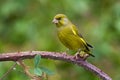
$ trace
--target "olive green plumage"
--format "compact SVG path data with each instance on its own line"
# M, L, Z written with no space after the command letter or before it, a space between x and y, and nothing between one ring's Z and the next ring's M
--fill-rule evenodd
M57 33L58 37L63 44L68 48L72 50L80 50L85 52L90 55L94 57L95 56L91 54L89 48L90 46L92 49L92 46L85 41L79 32L76 26L71 23L73 22L69 21L69 19L63 14L58 14L54 17L53 22L54 24L55 22L57 29Z

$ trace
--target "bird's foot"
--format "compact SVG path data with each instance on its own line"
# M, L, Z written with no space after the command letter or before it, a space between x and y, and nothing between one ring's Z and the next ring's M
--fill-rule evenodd
M83 57L78 53L76 53L73 58L77 60L83 60Z
M84 62L90 55L88 54L84 54L83 57Z
M91 55L87 54L84 54L86 53L82 54L77 52L73 58L77 60L84 60L84 61Z

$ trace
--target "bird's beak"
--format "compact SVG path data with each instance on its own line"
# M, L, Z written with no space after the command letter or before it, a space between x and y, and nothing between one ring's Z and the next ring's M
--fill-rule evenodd
M55 24L59 23L58 22L58 20L57 19L53 19L52 23L53 22Z

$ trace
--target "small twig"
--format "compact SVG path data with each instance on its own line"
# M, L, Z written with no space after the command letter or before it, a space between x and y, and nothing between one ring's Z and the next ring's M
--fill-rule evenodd
M15 64L11 66L9 70L0 78L0 80L3 80L13 69L13 67L14 69L17 64L16 62Z
M25 64L21 59L16 62L24 69L25 74L31 78L31 80L41 80L41 78L40 77L30 73L29 71L29 67L25 65Z
M73 56L68 55L64 55L65 53L54 52L40 51L36 51L28 52L30 51L26 52L22 52L16 53L18 52L14 53L6 53L0 54L0 61L16 61L20 59L28 59L33 58L36 54L40 54L42 58L47 58L56 60L60 60L70 62L78 65L79 66L80 66L90 71L95 74L103 80L112 80L109 76L100 69L95 66L91 64L86 61L84 61L81 59L82 60L77 60L74 58L73 57Z

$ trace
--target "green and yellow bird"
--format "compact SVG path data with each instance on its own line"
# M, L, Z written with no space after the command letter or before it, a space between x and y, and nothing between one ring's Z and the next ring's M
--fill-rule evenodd
M67 17L66 15L62 14L58 14L54 17L53 22L55 25L56 23L57 30L57 34L59 39L68 49L73 50L77 50L80 54L81 51L85 52L85 53L90 55L94 57L95 56L91 54L89 47L92 48L92 46L85 41L82 36L79 32L76 26L73 24L72 23Z

